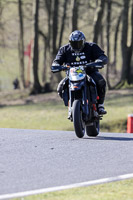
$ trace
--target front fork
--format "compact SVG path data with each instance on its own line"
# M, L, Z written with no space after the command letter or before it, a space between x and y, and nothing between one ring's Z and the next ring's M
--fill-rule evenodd
M90 116L89 117L90 111L89 107L90 97L88 93L87 87L83 86L78 90L79 89L71 89L71 83L69 83L69 96L68 111L68 120L69 118L72 122L72 108L74 100L76 100L77 99L76 95L76 91L77 93L80 89L81 91L81 97L78 98L81 102L82 110L83 117L82 115L84 121L87 122L89 120ZM87 84L82 84L85 85Z
M70 85L69 87L69 95L68 108L68 120L69 118L72 122L73 121L72 116L72 110L73 100L74 102L72 92L70 88Z

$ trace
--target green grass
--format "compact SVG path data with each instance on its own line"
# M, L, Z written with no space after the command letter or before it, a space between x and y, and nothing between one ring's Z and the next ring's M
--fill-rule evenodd
M105 131L114 132L126 132L127 124L127 120L128 114L132 114L133 112L133 90L131 89L127 90L123 90L113 91L107 94L107 97L105 102L105 106L107 110L108 114L106 115L101 123L101 129Z
M72 189L61 191L43 194L37 195L14 199L15 200L57 200L132 200L133 198L133 179L129 180L127 180L116 182L105 184L98 185L81 188Z
M70 130L72 125L68 120L66 120L67 115L67 111L60 103L55 105L54 103L39 103L37 104L26 105L22 105L14 106L4 107L0 109L0 127L11 128L17 128L32 129L36 129L55 130Z
M32 103L32 101L28 101L18 102L25 99L27 94L19 92L13 92L10 94L6 93L0 96L0 128L11 128L34 129L57 130L73 130L73 123L66 119L68 114L67 111L67 107L64 106L62 101L58 99L59 100L53 100L55 99L45 101L45 100L41 102L37 101L39 103ZM108 113L103 119L101 122L101 131L118 132L126 132L127 118L128 114L133 113L133 103L132 99L133 95L133 90L124 90L120 91L108 92L107 97L105 102L105 106ZM44 94L43 97L47 96L52 97L53 93L49 94ZM14 105L10 105L11 98L13 102L17 102L12 104ZM9 102L4 105L5 101Z

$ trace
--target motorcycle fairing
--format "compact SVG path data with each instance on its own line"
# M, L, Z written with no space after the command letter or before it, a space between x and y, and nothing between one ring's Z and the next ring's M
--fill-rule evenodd
M77 67L71 67L69 73L69 80L72 81L79 81L84 79L86 75L85 72L85 71L83 66L79 66Z
M76 82L71 82L71 80L69 83L69 87L71 91L80 90L81 90L81 89L84 85L84 81Z

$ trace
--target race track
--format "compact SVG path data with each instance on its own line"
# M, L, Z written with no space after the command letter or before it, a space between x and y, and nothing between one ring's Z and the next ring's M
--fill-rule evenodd
M39 189L44 188L66 185L99 179L132 173L133 173L133 134L100 133L96 138L86 136L82 139L77 138L74 132L68 131L25 130L19 129L7 129L1 128L0 131L0 195Z

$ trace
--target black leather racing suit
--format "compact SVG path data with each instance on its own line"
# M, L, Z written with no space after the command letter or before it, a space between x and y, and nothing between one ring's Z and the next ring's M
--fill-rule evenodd
M68 64L71 66L76 66L83 65L87 63L95 61L98 59L102 60L103 62L103 64L107 64L108 60L107 56L105 55L103 50L96 44L95 43L91 43L85 42L84 48L83 48L81 52L77 53L74 52L69 44L66 45L61 47L58 52L55 59L54 58L53 64L60 64L58 65ZM106 86L106 82L102 75L101 75L97 69L87 69L87 74L95 81L99 98L98 102L99 104L103 104L105 96ZM59 84L58 88L59 90L59 88L61 84Z

